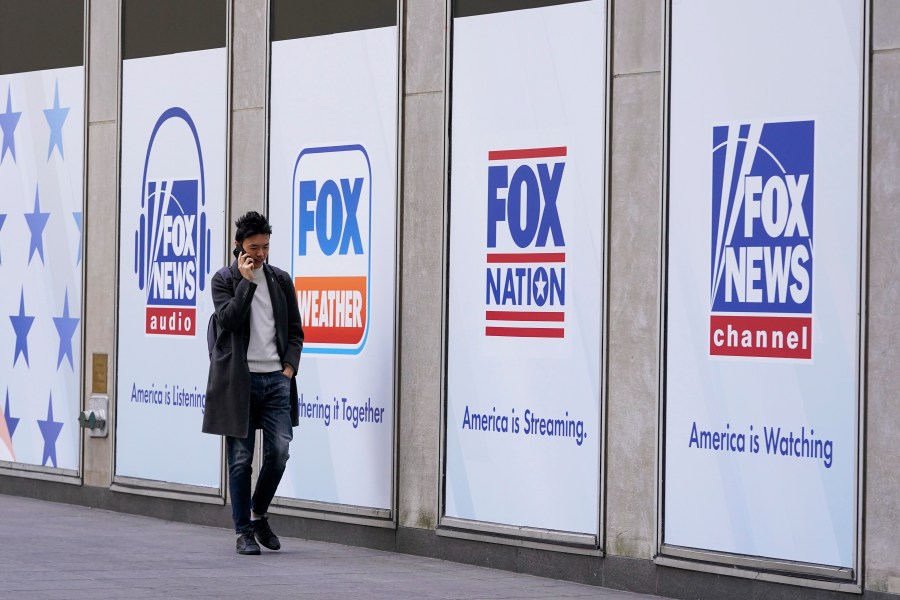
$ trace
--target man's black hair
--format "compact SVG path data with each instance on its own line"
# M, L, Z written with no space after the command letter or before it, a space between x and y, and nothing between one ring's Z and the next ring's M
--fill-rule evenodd
M235 239L238 243L242 243L248 237L259 234L266 234L271 235L272 229L266 217L255 211L250 211L245 214L236 220L235 224L236 228Z

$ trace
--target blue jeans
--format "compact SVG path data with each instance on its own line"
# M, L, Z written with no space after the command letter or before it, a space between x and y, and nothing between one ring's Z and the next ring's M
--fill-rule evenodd
M227 465L235 531L239 534L252 531L250 518L251 510L260 516L266 513L284 472L289 455L289 445L293 436L290 408L291 381L280 372L251 373L250 420L248 434L246 438L226 437ZM250 493L255 434L260 427L263 431L263 461L253 498Z

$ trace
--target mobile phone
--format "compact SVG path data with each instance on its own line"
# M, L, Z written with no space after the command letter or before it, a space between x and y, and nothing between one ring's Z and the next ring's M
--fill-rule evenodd
M242 249L241 248L236 246L236 247L233 248L233 254L236 260L240 255L242 251Z

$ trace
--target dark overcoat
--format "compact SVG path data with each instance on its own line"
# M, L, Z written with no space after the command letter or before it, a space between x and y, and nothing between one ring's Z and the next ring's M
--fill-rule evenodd
M230 282L218 271L211 280L211 289L218 325L218 335L211 354L202 431L206 433L243 438L248 435L250 408L250 374L247 362L247 353L250 337L250 315L252 300L258 284L242 277L235 260L229 268L231 275ZM272 303L276 332L276 345L282 364L290 364L295 372L291 382L291 417L293 426L299 425L298 398L296 378L304 338L295 289L288 274L282 270L264 263L263 267Z

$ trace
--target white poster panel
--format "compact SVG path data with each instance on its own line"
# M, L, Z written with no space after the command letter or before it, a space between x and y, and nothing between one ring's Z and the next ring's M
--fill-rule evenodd
M209 288L210 278L221 265L224 242L226 111L226 49L220 48L169 55L123 60L120 219L119 323L116 446L116 475L167 482L216 488L220 486L221 438L201 433L209 360L206 339L207 320L214 309Z
M665 447L664 544L842 567L854 566L856 532L859 310L862 119L863 3L856 0L816 0L732 2L693 0L673 3L670 114L667 341L665 363Z
M590 534L598 534L602 316L606 43L606 3L595 1L454 19L452 103L448 355L445 515L472 520Z
M289 463L277 495L289 498L384 509L391 509L392 498L395 346L396 200L398 81L398 27L388 27L279 41L272 43L270 165L270 218L273 224L270 262L288 270L294 278L306 338L299 370L300 426L296 429Z
M3 413L0 423L0 461L79 471L79 458L82 355L82 245L84 138L84 66L0 75L0 272L3 292L0 296L0 400Z

